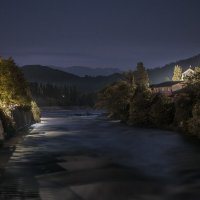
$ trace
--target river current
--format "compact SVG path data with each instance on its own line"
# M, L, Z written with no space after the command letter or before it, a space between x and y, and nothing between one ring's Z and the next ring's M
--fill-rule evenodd
M80 199L89 200L158 200L200 200L200 143L178 133L167 131L151 129L145 129L129 127L117 121L107 119L101 112L81 110L63 110L45 110L42 115L42 119L41 123L33 125L27 134L14 146L12 155L4 170L3 176L0 179L0 200L14 199L19 200L47 199L72 200Z

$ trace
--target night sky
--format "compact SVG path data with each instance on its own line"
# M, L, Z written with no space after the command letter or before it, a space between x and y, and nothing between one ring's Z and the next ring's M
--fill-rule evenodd
M60 66L79 66L102 67L117 67L123 69L127 69L134 68L137 62L143 61L147 68L161 66L170 62L196 55L200 53L200 0L0 0L0 55L4 57L12 56L18 65L32 64L36 64Z

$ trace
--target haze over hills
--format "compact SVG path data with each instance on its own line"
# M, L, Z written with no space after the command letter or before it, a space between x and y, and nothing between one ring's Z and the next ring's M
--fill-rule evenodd
M25 76L29 82L49 83L56 83L54 84L64 83L70 81L76 81L80 79L81 78L73 74L67 73L64 72L56 69L53 69L47 66L37 65L28 65L22 67L22 71L24 72Z
M99 89L106 85L115 81L122 77L121 73L123 72L118 69L114 68L95 68L95 69L88 67L72 67L68 68L54 67L58 69L54 69L50 67L38 65L29 65L21 67L28 81L32 82L53 83L63 85L61 84L71 85L75 85L82 89L87 90L94 90ZM196 66L200 66L200 54L195 56L165 65L164 67L160 67L152 69L147 69L149 75L150 81L153 84L171 80L173 75L174 65L180 65L183 69L184 72L189 66L195 67ZM68 70L74 73L65 72L62 70ZM103 74L110 74L106 76L99 76ZM86 74L91 76L81 77ZM80 76L76 75L79 74Z
M56 69L77 75L81 77L88 76L106 76L116 73L121 73L122 71L120 69L116 68L94 68L82 66L63 67L59 67L51 66L49 67Z

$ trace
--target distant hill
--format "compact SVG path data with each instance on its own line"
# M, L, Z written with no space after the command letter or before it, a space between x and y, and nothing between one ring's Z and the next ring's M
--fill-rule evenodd
M28 66L23 66L22 69L25 76L29 82L33 82L48 83L57 83L55 84L64 83L77 81L81 78L73 74L68 73L55 69L50 68L50 67L39 65L26 65Z
M119 80L122 76L123 75L117 73L107 76L98 76L94 77L88 76L82 77L56 69L52 69L52 68L46 66L36 65L29 65L21 67L27 81L29 82L33 82L58 85L74 86L79 90L83 92L90 92L97 91L117 80Z
M176 65L180 65L183 69L184 72L191 64L192 67L199 66L200 66L200 54L195 56L175 62L171 62L173 63L168 64L163 67L151 69L148 69L149 79L150 77L151 83L160 83L162 82L171 80L173 75L174 66Z
M51 66L51 68L57 69L63 71L77 75L83 77L87 75L90 76L106 76L116 73L121 73L121 71L117 68L94 68L82 66L63 67L59 67Z
M122 77L119 69L115 68L95 68L95 69L87 67L73 67L65 68L53 67L55 68L45 66L37 65L28 65L22 67L23 73L24 71L25 76L29 82L53 83L59 85L73 85L77 87L81 90L88 91L95 91L102 88L111 83L117 80ZM159 68L149 69L147 70L149 75L150 80L152 84L160 83L165 81L169 81L172 79L174 67L176 65L180 65L184 72L190 65L193 67L200 66L200 54L190 58L171 63ZM90 76L84 76L87 72ZM97 75L98 74L110 74L108 75ZM64 72L63 70L68 70L68 72Z

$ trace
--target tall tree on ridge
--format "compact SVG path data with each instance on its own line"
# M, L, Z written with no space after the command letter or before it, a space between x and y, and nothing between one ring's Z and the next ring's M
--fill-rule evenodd
M135 81L137 85L143 88L147 88L149 85L149 79L148 74L142 62L138 62L140 63L137 63L137 65L135 73Z

